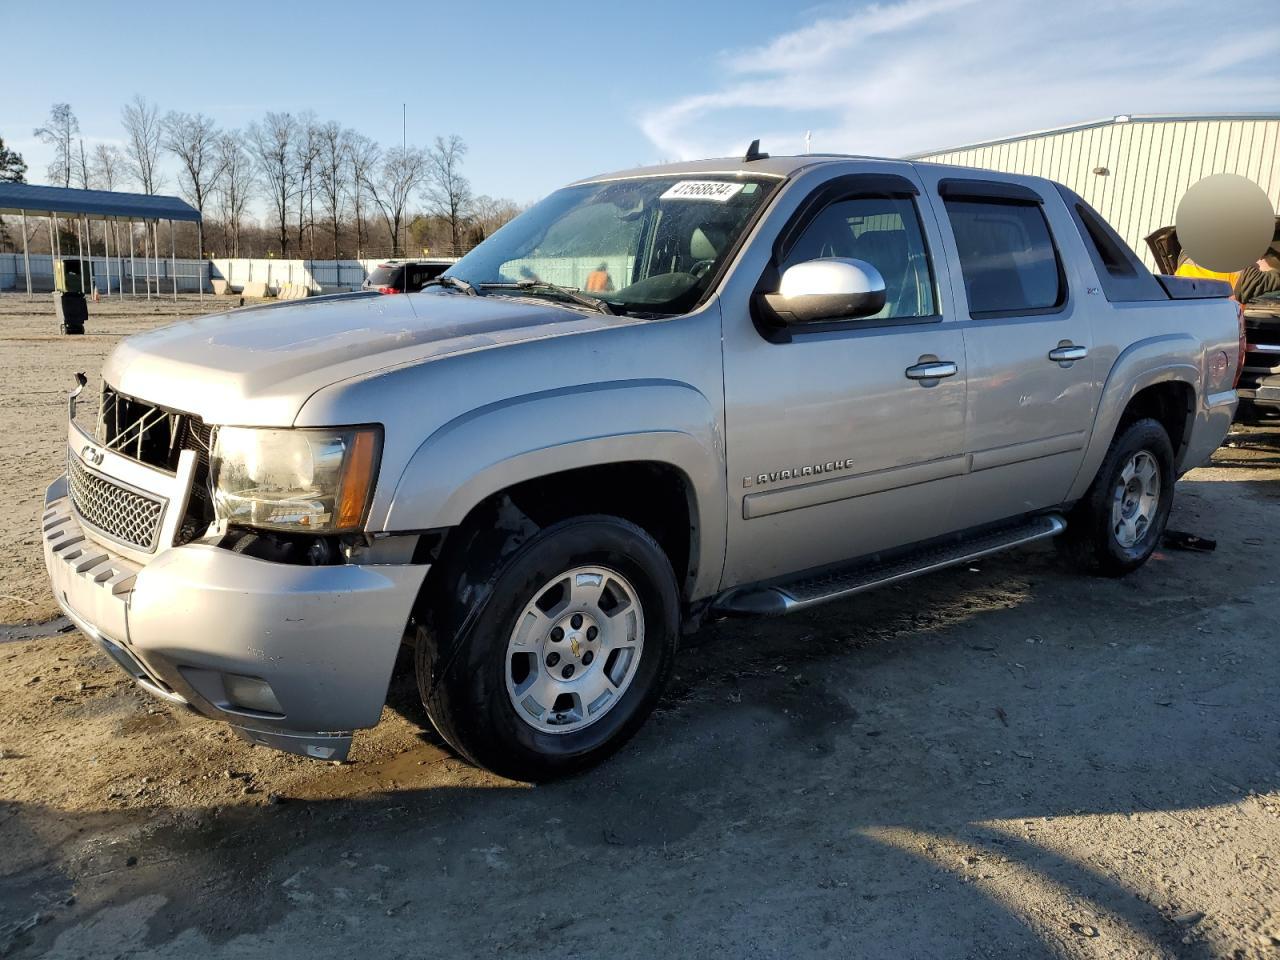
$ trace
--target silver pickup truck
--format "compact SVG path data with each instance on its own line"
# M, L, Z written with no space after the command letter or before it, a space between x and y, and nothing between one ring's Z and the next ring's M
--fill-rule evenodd
M781 614L1042 538L1057 537L1071 559L1104 576L1140 567L1160 541L1178 475L1203 462L1224 438L1236 407L1241 318L1224 285L1154 276L1081 198L1047 180L917 163L836 156L768 157L753 149L746 157L643 168L584 180L555 192L492 236L417 295L352 295L232 311L126 338L106 362L97 421L70 413L66 473L48 487L43 546L54 593L70 618L150 693L231 725L252 742L324 759L346 758L354 730L378 723L398 649L411 644L421 695L437 732L470 761L515 778L544 779L576 771L613 751L643 723L672 671L679 638L710 616Z

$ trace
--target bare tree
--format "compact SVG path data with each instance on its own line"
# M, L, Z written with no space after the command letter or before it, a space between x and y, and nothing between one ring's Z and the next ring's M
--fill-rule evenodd
M263 124L253 123L248 130L250 150L268 189L271 203L278 218L279 228L280 256L286 258L288 247L288 216L291 202L298 192L298 173L295 162L298 123L290 113L267 112Z
M353 212L356 223L356 257L363 258L365 252L364 241L365 215L363 202L367 194L369 180L373 177L381 160L381 149L378 144L362 134L351 133L347 156L353 204Z
M461 173L462 159L468 150L465 142L455 134L446 138L437 136L434 147L428 152L427 197L433 212L445 219L449 225L453 255L460 255L466 218L472 197L470 183Z
M155 194L163 184L163 178L158 166L163 140L163 127L158 108L155 104L150 103L141 95L135 95L134 99L122 109L122 122L126 135L125 158L128 172L146 194Z
M120 185L123 177L124 159L119 148L112 144L99 143L95 147L89 173L91 186L95 189L114 190Z
M88 159L83 139L78 139L78 147L73 166L73 180L79 189L90 189L90 183L91 179Z
M219 134L213 120L205 115L170 111L163 120L163 146L180 161L179 186L181 192L203 217L206 204L223 173L223 160Z
M340 224L349 188L350 149L353 134L335 122L331 121L317 128L316 134L318 143L316 167L316 176L322 197L322 204L331 228L333 259L339 259L339 236Z
M470 206L468 241L470 246L475 246L491 235L521 212L519 205L509 199L492 197L482 195L472 200Z
M224 255L234 257L240 256L241 233L245 214L254 186L254 170L253 161L241 144L241 136L236 132L226 132L218 140L219 161L223 172L216 188L217 203L222 226Z
M68 103L56 103L51 107L48 120L45 126L35 129L32 133L44 143L54 148L54 158L47 167L47 178L55 185L60 184L65 187L70 187L73 163L73 140L79 132L79 125L76 117Z
M297 199L298 203L297 223L298 229L298 243L300 250L305 232L309 239L309 257L314 258L314 222L315 166L319 149L318 123L314 114L305 112L299 119L294 148L294 162L298 177Z
M422 185L427 173L428 158L425 152L415 147L388 149L376 176L366 181L370 194L381 212L392 241L392 256L401 256L400 230L409 199Z

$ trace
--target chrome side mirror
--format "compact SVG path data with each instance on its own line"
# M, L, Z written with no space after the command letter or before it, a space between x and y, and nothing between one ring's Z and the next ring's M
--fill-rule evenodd
M873 265L865 261L847 258L822 258L795 264L783 273L778 292L764 294L763 299L781 324L788 325L857 318L871 316L883 309L886 301L886 291L883 277Z

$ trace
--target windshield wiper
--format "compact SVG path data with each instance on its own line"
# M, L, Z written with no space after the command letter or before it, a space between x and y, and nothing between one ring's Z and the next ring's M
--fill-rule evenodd
M516 290L535 293L546 292L561 296L573 302L607 315L616 315L617 312L612 304L602 299L586 295L574 288L543 281L525 280L513 283L483 283L478 285L483 289Z
M478 296L482 295L475 285L458 277L442 275L427 281L423 284L423 289L434 285L447 287L458 290L470 296Z

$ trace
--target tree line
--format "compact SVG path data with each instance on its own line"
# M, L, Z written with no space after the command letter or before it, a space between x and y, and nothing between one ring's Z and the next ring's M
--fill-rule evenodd
M461 255L520 211L513 201L475 195L462 169L468 146L458 135L437 136L430 146L398 145L387 147L335 121L322 121L313 113L268 112L242 130L221 129L206 114L161 110L140 94L121 109L122 147L100 142L87 152L71 104L56 103L34 135L54 151L46 172L50 185L159 194L170 186L165 161L171 159L178 193L200 212L204 225L204 252L229 257L365 258L426 250L432 255ZM261 224L250 214L256 202L267 214ZM22 180L26 167L18 155L9 150L20 169L14 179ZM194 253L194 237L185 237L182 247Z

